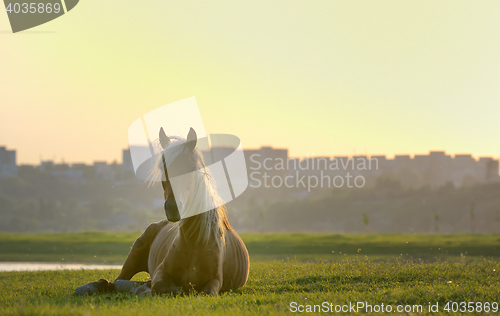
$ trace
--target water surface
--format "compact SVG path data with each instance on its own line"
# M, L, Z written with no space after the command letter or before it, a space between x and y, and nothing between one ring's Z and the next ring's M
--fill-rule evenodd
M54 270L66 270L97 269L101 270L108 269L121 269L123 265L110 265L88 264L69 263L65 264L60 263L40 262L0 262L0 272L13 271L31 271Z

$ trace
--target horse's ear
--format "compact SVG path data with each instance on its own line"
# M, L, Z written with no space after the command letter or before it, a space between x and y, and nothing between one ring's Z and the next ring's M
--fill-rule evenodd
M193 151L196 145L197 141L197 135L194 129L191 127L187 137L187 144L186 144L189 151Z
M168 136L165 133L162 127L161 127L159 133L159 137L161 146L164 150L170 143L170 140Z

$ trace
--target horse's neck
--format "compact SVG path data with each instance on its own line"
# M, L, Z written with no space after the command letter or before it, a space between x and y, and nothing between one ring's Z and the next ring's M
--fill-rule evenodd
M181 240L188 245L194 247L203 247L204 243L200 245L199 242L199 238L201 229L201 225L207 225L203 217L207 215L202 213L182 220L183 221L179 227L179 232ZM213 243L214 234L210 232L208 243Z
M215 244L220 248L225 242L225 234L227 230L232 230L226 218L224 210L215 209L205 213L204 213L181 220L182 221L179 226L179 236L183 243L194 248L203 248ZM217 216L217 220L214 220L213 216Z
M182 221L179 226L179 234L182 240L188 243L193 243L195 242L197 238L197 234L192 233L197 230L197 228L199 221L196 217L200 216L200 214L184 219L180 220Z

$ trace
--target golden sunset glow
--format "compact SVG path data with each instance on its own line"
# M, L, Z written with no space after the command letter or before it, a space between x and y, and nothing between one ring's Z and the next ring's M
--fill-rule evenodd
M23 32L12 34L6 13L0 13L0 145L17 150L18 163L38 163L40 158L66 162L121 161L121 149L128 147L127 131L130 124L144 114L166 104L192 96L196 97L207 132L237 134L245 148L256 148L265 145L290 149L290 156L325 155L424 153L434 150L500 157L500 1L345 2L341 1L254 1L250 2L148 1L131 4L120 1L82 1L71 12L51 22Z

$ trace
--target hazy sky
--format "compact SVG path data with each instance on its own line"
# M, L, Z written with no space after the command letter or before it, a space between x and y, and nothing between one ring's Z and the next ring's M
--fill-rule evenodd
M127 132L131 123L145 113L171 102L193 96L197 99L207 133L231 133L240 137L244 147L272 146L290 148L290 156L327 155L424 153L433 150L500 157L500 1L292 1L184 1L148 0L137 2L111 0L103 1L82 0L71 12L51 22L24 32L12 34L6 13L0 13L0 146L18 150L18 163L38 163L40 158L80 162L121 160L121 149L128 147Z

